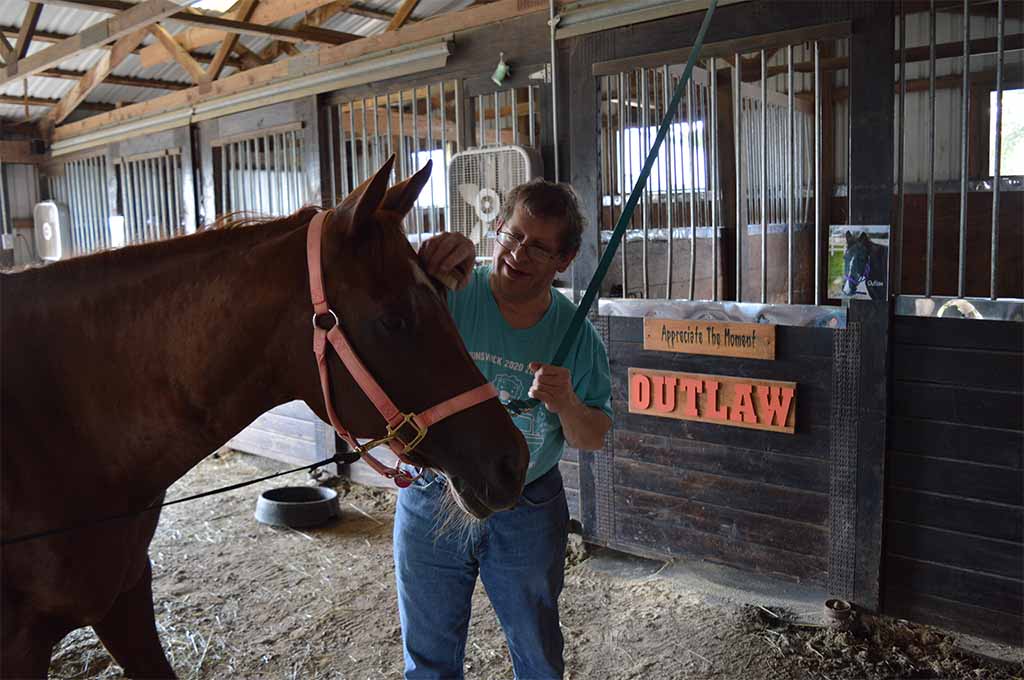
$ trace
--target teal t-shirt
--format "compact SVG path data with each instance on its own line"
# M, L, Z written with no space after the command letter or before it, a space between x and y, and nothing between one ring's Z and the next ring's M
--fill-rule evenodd
M513 329L501 314L489 285L491 267L477 267L466 288L447 294L450 310L468 351L483 374L497 389L502 403L517 399L525 399L533 382L533 373L528 369L531 362L550 363L577 307L562 294L552 288L550 307L538 323L528 329ZM564 366L569 369L574 390L584 404L600 409L611 418L611 381L606 349L592 324L587 319L567 356ZM565 441L559 418L540 404L529 412L512 418L529 444L530 456L527 483L538 478L557 464L563 453Z

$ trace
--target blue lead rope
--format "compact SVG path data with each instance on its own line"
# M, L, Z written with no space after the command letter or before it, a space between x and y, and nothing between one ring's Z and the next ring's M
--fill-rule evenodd
M711 1L687 61L682 77L678 83L641 172L633 188L612 235L593 277L550 364L562 366L577 336L590 309L625 232L644 189L662 143L671 125L685 88L689 82L693 68L699 57L718 0ZM531 398L524 400L512 400L505 406L512 415L518 415L529 411L539 403L538 399Z

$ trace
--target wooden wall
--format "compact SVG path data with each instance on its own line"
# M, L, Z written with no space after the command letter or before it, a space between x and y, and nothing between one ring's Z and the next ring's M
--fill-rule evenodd
M660 557L685 555L819 584L826 582L829 554L829 426L833 330L819 328L777 327L777 360L765 361L678 354L642 350L642 318L609 318L609 355L612 372L615 417L610 446L612 466L613 529L606 542L610 547ZM792 435L628 414L628 367L785 380L797 382L796 434Z
M1000 639L1019 645L1024 644L1024 597L1024 464L1024 326L1018 322L912 318L898 317L893 324L893 378L888 459L884 551L884 610L888 613Z

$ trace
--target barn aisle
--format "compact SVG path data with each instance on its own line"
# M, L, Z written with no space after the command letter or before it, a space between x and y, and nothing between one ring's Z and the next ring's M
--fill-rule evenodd
M394 495L375 488L338 486L343 519L325 528L301 532L258 525L252 515L258 492L284 483L279 480L166 509L151 548L157 618L167 655L181 679L244 678L400 678L402 662L390 543ZM811 651L798 647L800 628L779 628L765 611L816 621L820 601L813 593L705 564L666 564L604 552L588 558L581 544L573 540L562 603L568 678L831 678L868 677L853 660L830 656L843 642L807 628ZM512 673L499 626L481 588L477 590L467 652L467 678L510 678ZM119 678L123 675L88 628L70 634L55 651L50 678ZM170 490L170 499L267 473L250 457L226 449L196 467ZM1015 674L991 664L981 668L972 660L959 659L947 648L947 677L1012 678ZM897 626L904 643L916 642ZM931 639L937 650L944 639L935 634ZM877 658L878 668L896 668Z

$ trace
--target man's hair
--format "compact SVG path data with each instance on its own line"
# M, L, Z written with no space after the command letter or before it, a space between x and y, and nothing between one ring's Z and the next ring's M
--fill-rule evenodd
M579 196L569 184L552 182L542 178L538 178L513 188L507 196L502 213L502 221L509 222L517 206L521 206L533 218L561 220L564 226L561 241L560 254L564 255L576 252L580 247L584 225L584 220L581 210Z

